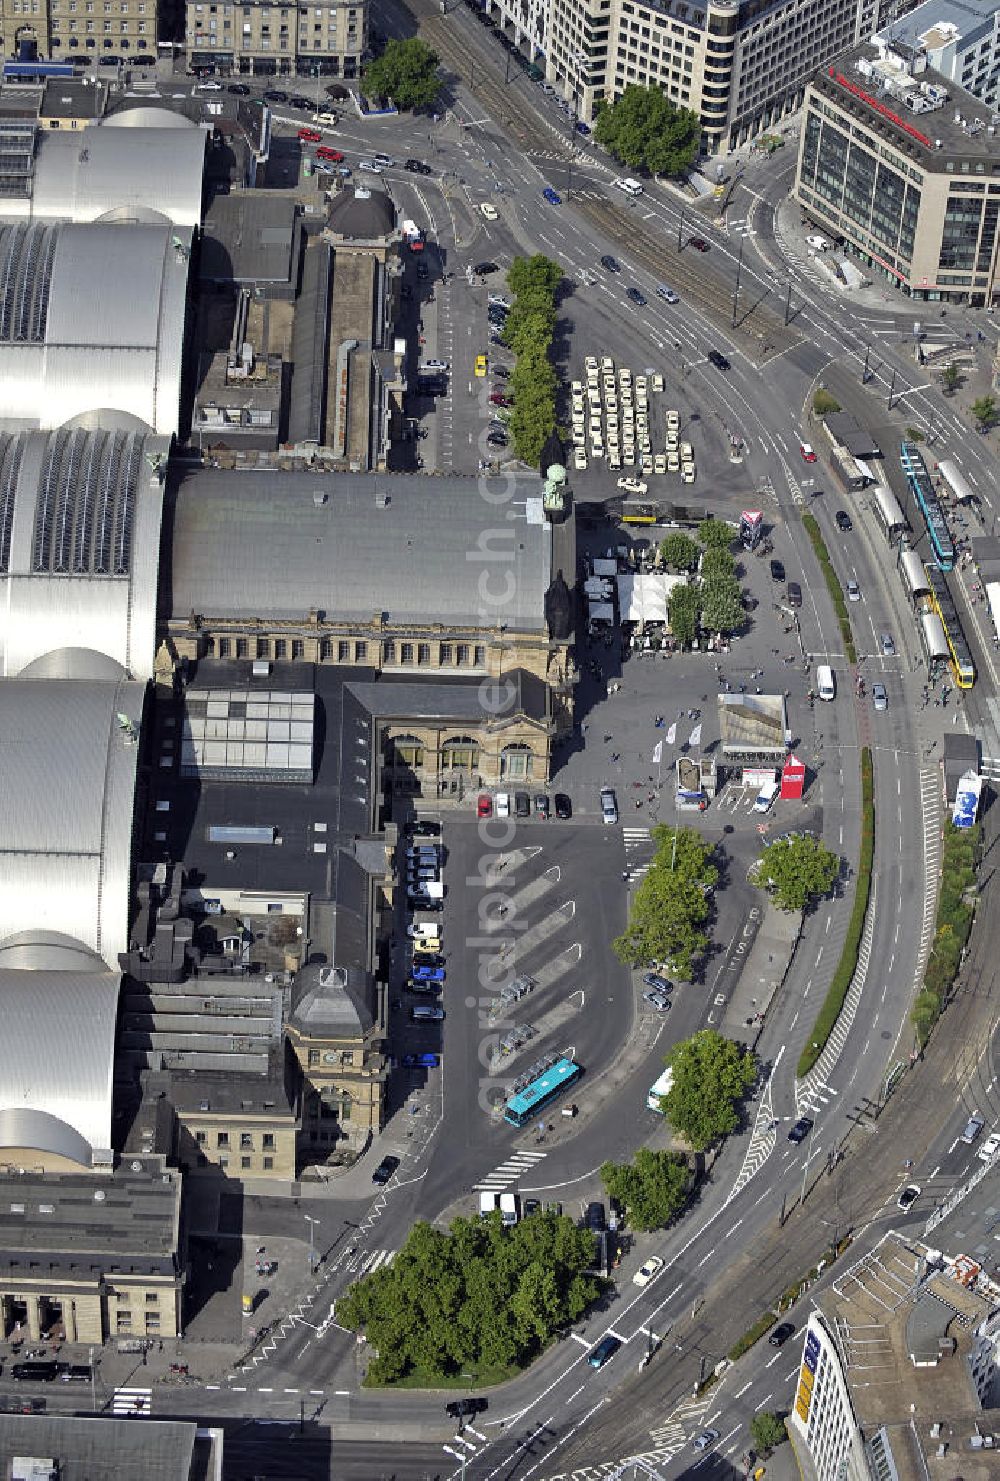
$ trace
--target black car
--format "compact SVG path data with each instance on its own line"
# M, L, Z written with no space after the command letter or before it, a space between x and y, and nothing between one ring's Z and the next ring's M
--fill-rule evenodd
M606 1215L603 1203L599 1202L592 1202L587 1205L584 1220L586 1227L596 1232L603 1232L606 1227Z
M227 86L227 93L238 96L249 96L251 92L250 87L245 83L232 83Z
M616 273L620 272L620 266L616 258L609 254L605 254L600 258L601 265L610 272Z
M284 104L288 102L288 95L285 91L278 89L268 89L263 94L263 100L268 103L273 103Z
M572 817L572 806L570 798L566 794L556 793L554 800L555 815L558 819L567 820Z
M523 818L530 817L531 810L529 793L521 791L517 791L514 796L515 816Z
M496 377L502 380L508 379L510 375L510 371L507 367L494 365L491 369L491 374Z
M486 276L498 271L498 265L494 262L488 261L484 261L474 265L472 272L479 276Z
M298 111L311 112L314 107L314 103L308 98L303 95L291 95L288 101L290 106Z
M418 820L411 823L407 830L413 837L441 837L441 826L440 822L429 820Z
M488 444L495 447L506 447L508 444L508 439L505 434L498 432L490 432L486 439Z
M635 286L630 286L626 291L626 296L633 302L640 306L645 306L647 302L645 295Z
M533 1198L526 1198L522 1204L522 1217L529 1217L538 1213L541 1209L541 1205L540 1200Z
M713 349L708 351L707 357L710 363L721 371L727 371L731 368L729 360L719 351Z
M386 1185L398 1167L400 1162L398 1157L391 1155L387 1155L381 1161L373 1172L372 1177L373 1184Z
M844 532L850 532L853 528L852 520L847 512L842 509L838 509L835 515L835 521L839 529Z
M413 961L414 966L441 967L446 967L446 959L441 953L424 953L414 950ZM415 947L420 943L414 942Z
M710 251L710 243L704 238L700 236L692 236L689 240L689 244L701 253Z
M784 565L779 559L771 559L769 563L770 574L773 581L780 584L785 582L786 576Z
M789 606L793 608L801 608L803 599L801 587L799 583L792 581L788 583L787 593Z
M507 311L498 307L491 307L488 311L488 320L490 324L500 329L505 327L507 320Z
M422 161L415 159L409 159L404 162L404 169L410 172L426 176L432 173L431 167Z
M442 396L447 394L447 381L444 375L436 376L418 377L417 384L417 390L418 394L429 396Z
M446 1406L446 1413L453 1418L460 1418L464 1416L469 1416L488 1411L488 1399L484 1397L475 1397L457 1401L451 1401Z
M773 1347L781 1347L788 1339L794 1335L795 1327L793 1323L789 1322L784 1322L773 1328L768 1338L769 1345Z
M805 1117L801 1117L793 1126L788 1134L788 1140L794 1144L798 1144L802 1142L811 1130L814 1124L811 1118Z
M407 905L409 909L435 913L443 911L443 901L439 899L425 896L421 894L407 893Z
M438 996L442 991L442 985L437 982L421 980L406 980L405 987L407 991L415 994L429 996Z

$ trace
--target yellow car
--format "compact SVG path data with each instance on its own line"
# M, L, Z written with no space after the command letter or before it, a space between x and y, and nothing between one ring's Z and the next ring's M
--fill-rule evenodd
M487 357L483 353L475 357L474 368L474 373L477 378L485 378L487 374Z

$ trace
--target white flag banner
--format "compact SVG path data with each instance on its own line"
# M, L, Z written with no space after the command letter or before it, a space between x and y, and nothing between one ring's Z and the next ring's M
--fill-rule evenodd
M689 740L689 746L694 747L700 746L702 731L702 724L699 723L692 729Z
M659 765L662 759L663 744L662 740L655 745L652 755L652 759L653 763Z
M667 745L673 745L676 739L677 727L676 721L669 726L665 737Z

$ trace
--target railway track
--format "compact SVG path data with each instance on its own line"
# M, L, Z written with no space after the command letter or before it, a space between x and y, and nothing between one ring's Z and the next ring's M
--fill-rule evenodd
M732 285L703 260L677 250L676 241L636 220L635 215L611 200L596 200L580 197L573 201L575 211L619 248L627 251L656 277L668 280L754 362L759 363L800 343L803 335L783 322L784 316L765 302L757 302L757 287L743 289L739 322L732 326ZM497 59L487 37L473 31L470 40L429 0L408 0L409 9L418 21L421 35L450 69L460 76L475 98L520 149L542 151L568 161L577 157L577 152L549 128L526 100L501 80L494 70Z

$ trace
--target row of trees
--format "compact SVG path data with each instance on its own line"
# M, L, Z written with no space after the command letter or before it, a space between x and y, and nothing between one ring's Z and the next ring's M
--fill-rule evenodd
M630 168L655 174L679 175L688 169L697 155L700 141L701 123L699 116L688 108L675 106L660 89L630 84L614 102L598 102L594 130L595 139L618 160Z
M603 1282L591 1273L595 1241L591 1231L577 1228L571 1219L546 1210L505 1231L496 1212L485 1219L456 1218L446 1232L419 1221L392 1263L360 1279L336 1304L337 1323L363 1333L376 1353L368 1371L371 1382L446 1381L461 1375L473 1382L497 1381L530 1362L558 1330L579 1319L603 1290Z
M504 341L515 354L516 359L510 382L514 403L509 425L517 457L528 464L538 463L544 443L556 427L557 378L549 354L556 322L556 294L563 275L558 264L541 254L527 258L515 258L507 274L507 281L514 300L503 333Z
M704 929L710 913L710 893L718 878L718 869L712 861L714 846L706 842L696 830L688 828L671 829L659 823L651 830L656 852L647 872L634 893L629 921L624 933L613 941L613 948L619 959L635 967L650 962L664 962L670 971L683 978L690 978L709 941Z
M742 593L736 575L736 562L731 550L733 531L725 521L710 518L699 526L696 538L683 532L673 532L662 541L660 551L663 562L673 571L694 573L697 569L701 577L696 584L675 586L669 597L668 616L672 635L681 646L689 646L702 630L726 635L737 630L745 621Z

